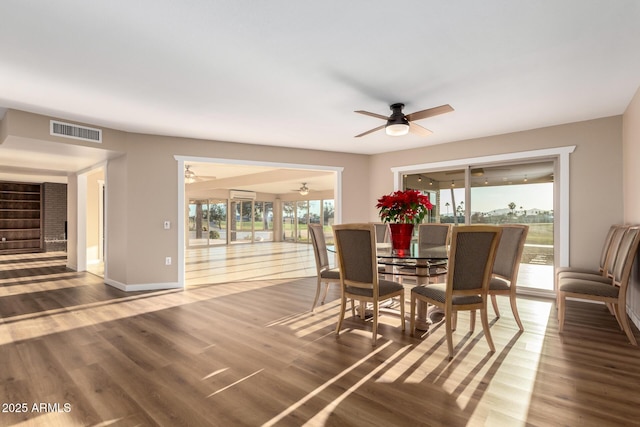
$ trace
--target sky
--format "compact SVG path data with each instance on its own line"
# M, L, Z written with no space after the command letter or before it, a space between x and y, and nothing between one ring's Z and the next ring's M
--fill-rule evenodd
M544 210L553 210L553 183L539 183L541 184L510 185L483 187L473 187L471 191L472 204L471 209L472 212L487 212L498 209L508 209L509 203L514 202L518 211L521 207L525 210L537 209ZM453 210L452 206L451 191L441 191L440 206L440 210L441 214L452 214ZM464 188L456 188L454 191L456 201L456 205L460 205L460 201L468 202L464 198ZM446 204L447 202L451 205L447 210Z

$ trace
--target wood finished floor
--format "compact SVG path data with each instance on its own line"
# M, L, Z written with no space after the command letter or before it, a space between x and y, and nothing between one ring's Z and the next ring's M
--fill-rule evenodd
M95 275L67 271L60 253L0 257L0 360L1 426L466 426L604 426L637 425L640 421L640 350L631 346L604 307L569 301L564 336L558 336L554 304L549 300L519 299L519 308L526 332L518 332L506 299L500 298L501 318L489 317L497 352L491 355L480 330L468 333L468 317L462 312L455 335L456 357L448 362L443 326L435 325L428 336L416 339L400 331L397 316L382 316L377 348L370 347L370 325L349 317L339 339L334 338L338 292L332 288L325 304L312 314L308 311L315 291L315 278L285 278L191 285L189 289L126 294L103 284ZM27 412L16 413L14 404L27 403ZM37 412L43 403L61 412Z

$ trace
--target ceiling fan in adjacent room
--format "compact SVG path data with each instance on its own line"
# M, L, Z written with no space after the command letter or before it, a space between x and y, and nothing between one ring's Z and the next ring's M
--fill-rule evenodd
M398 136L405 135L410 132L422 136L428 136L433 132L412 122L419 120L454 111L454 109L448 104L419 111L405 115L402 111L404 104L400 103L395 103L390 106L392 113L389 117L368 111L358 110L354 112L385 120L387 123L357 135L354 137L361 137L380 130L384 128L387 135L394 136Z
M298 189L292 189L291 191L299 192L300 195L304 196L308 195L311 190L307 187L306 182L303 182L301 187Z
M216 179L216 177L212 176L197 176L196 173L191 170L191 165L185 165L185 171L184 176L186 185L187 184L191 184L191 183L204 181Z

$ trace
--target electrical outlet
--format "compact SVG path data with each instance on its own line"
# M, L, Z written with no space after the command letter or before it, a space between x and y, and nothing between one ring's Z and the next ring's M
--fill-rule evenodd
M164 220L164 229L166 230L170 229L170 221L166 220L165 222Z
M172 264L172 258L170 257L166 257L165 260L165 265L169 266L170 265Z

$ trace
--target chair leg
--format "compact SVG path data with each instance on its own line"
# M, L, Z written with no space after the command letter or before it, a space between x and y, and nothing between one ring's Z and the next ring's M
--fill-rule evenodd
M565 313L565 296L564 292L560 291L558 292L557 301L557 312L559 328L559 333L563 332Z
M491 300L494 312L497 318L500 318L500 315L498 307L496 295L491 295Z
M416 294L412 292L411 291L410 298L410 335L414 337L415 331L415 326L416 304Z
M330 282L326 282L325 287L321 300L321 304L324 304L325 302L326 297L328 293L329 285L330 287Z
M618 304L606 303L607 306L609 310L614 316L618 324L621 331L624 331L624 327L620 319L620 317L618 311Z
M320 295L321 285L322 285L321 282L320 278L318 276L317 287L314 299L311 310L313 312L318 301L319 295Z
M372 334L373 332L372 339L372 346L376 346L377 339L377 335L378 317L379 316L378 309L378 301L374 299L373 304L373 317Z
M445 326L447 343L449 356L449 359L452 359L454 355L453 352L453 346L452 337L453 327L452 323L454 322L456 314L455 312L451 313L447 313L445 308Z
M458 312L454 311L451 313L452 319L452 329L454 332L457 328L457 313ZM445 311L445 315L446 317L446 313Z
M341 301L340 312L337 326L336 327L336 336L339 336L340 331L341 327L344 317L346 309L346 298L343 294L341 297Z
M473 332L475 329L476 314L476 310L471 310L470 313L470 332Z
M632 345L637 346L637 342L633 334L632 330L630 326L628 317L626 313L626 308L624 304L617 304L618 312L618 317L620 322L627 337Z
M513 315L516 322L520 330L521 331L525 331L524 330L517 308L516 300L516 296L514 295L510 295L510 303Z
M484 332L485 337L488 343L490 349L492 353L495 352L495 347L491 336L490 329L488 321L487 311L486 307L482 309L480 309L480 314Z

